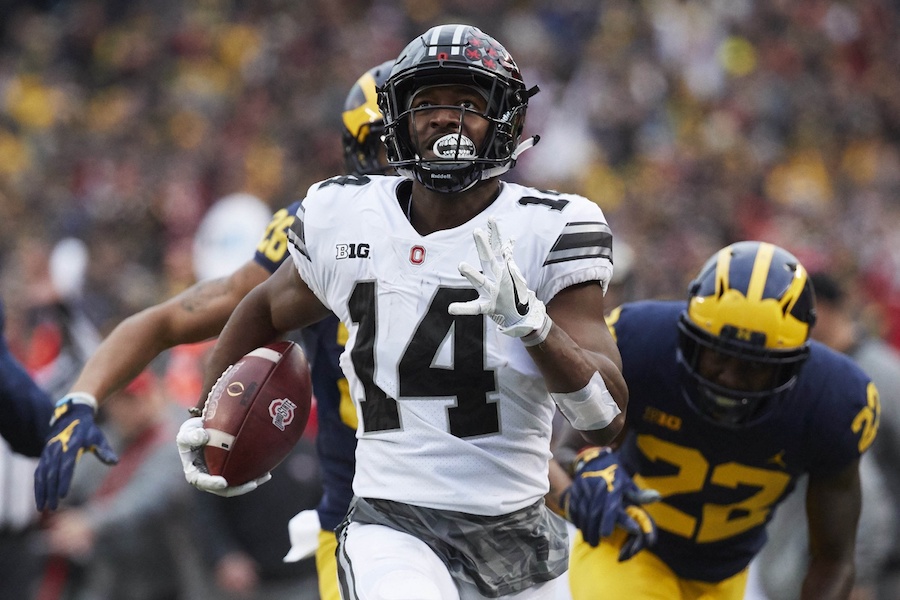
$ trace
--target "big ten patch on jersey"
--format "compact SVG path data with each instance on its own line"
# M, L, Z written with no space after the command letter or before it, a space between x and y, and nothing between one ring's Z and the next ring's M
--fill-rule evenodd
M363 242L358 243L337 243L335 256L336 260L362 258L369 258L370 252L370 244Z

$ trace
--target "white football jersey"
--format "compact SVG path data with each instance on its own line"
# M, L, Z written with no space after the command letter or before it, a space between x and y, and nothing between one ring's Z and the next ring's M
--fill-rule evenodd
M480 214L462 226L422 236L412 228L398 200L397 187L406 179L392 176L342 176L313 185L299 212L291 236L291 254L298 272L318 298L340 318L350 333L341 361L359 417L354 493L360 497L381 498L425 507L487 515L505 514L533 504L547 492L551 425L555 407L542 378L520 340L501 334L488 316L450 316L449 303L477 299L477 293L457 269L462 260L480 269L473 233L475 228L486 229L489 216L495 218L502 239L515 239L514 259L536 296L547 304L558 291L574 284L595 280L605 288L612 274L610 231L600 207L581 196L548 192L504 182L500 196Z

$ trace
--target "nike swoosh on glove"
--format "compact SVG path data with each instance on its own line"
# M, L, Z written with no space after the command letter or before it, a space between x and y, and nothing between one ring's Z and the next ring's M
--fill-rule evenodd
M545 306L528 287L520 270L513 259L514 240L502 241L495 219L489 217L486 232L479 228L474 229L473 235L483 273L468 263L462 262L459 266L459 272L474 286L480 298L466 302L454 302L449 305L448 312L452 315L486 315L496 322L501 333L519 338L544 329L548 318Z
M203 427L203 417L192 417L182 424L176 437L176 441L181 459L186 480L192 485L200 490L224 497L238 496L254 490L259 486L271 479L271 473L267 473L259 478L237 486L230 486L223 476L210 475L203 454L203 448L209 441L209 434Z
M92 452L105 464L111 465L118 463L118 457L109 445L104 435L94 422L97 403L93 396L83 393L74 393L64 397L58 402L50 424L50 431L34 475L34 487L37 510L47 509L56 510L60 498L64 498L68 493L76 464L85 451Z
M617 525L627 531L627 538L619 552L619 562L627 560L641 550L654 544L657 538L656 525L642 505L658 501L662 496L655 490L638 488L618 461L618 456L608 448L589 448L581 453L575 463L575 471L573 483L563 494L562 502L567 518L581 530L584 540L592 546L597 546L602 538L610 536Z

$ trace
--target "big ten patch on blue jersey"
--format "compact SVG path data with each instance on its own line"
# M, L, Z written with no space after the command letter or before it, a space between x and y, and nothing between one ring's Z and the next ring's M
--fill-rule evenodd
M294 221L296 212L300 205L300 201L295 201L287 207L279 210L272 217L256 249L254 260L273 274L288 255L288 243L287 232Z
M773 407L770 416L746 428L724 428L707 421L686 403L681 382L682 372L676 357L678 341L677 317L685 306L683 302L636 302L613 311L608 322L620 349L629 390L628 435L620 450L622 463L640 487L657 489L663 496L662 501L646 507L659 527L659 540L652 550L682 577L716 582L742 570L765 542L764 526L771 517L773 508L792 490L799 475L808 472L827 476L848 466L871 444L880 412L876 389L852 361L816 342L794 388Z
M473 237L474 228L486 229L488 218L495 218L502 237L515 239L515 260L536 296L547 303L564 287L590 282L605 286L613 272L610 258L611 234L599 206L582 197L541 191L505 182L496 200L464 225L421 235L412 227L398 198L409 181L401 177L370 176L368 183L331 181L311 187L289 235L294 266L317 297L343 321L350 335L341 361L361 418L354 490L358 496L373 496L431 508L495 515L526 507L545 494L550 427L555 410L539 371L520 342L498 332L496 325L483 315L449 315L449 304L477 299L477 292L459 270L460 261L480 265ZM367 249L365 258L359 255L363 243Z

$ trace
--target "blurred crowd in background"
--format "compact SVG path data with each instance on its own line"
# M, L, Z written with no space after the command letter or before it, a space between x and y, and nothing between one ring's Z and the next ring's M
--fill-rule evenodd
M872 326L900 345L900 51L897 4L889 1L613 0L426 0L182 1L45 0L3 4L0 50L0 279L14 333L17 313L50 300L55 292L42 279L56 243L71 238L84 246L59 258L61 271L83 271L83 280L67 281L59 293L80 293L88 315L103 334L124 316L179 291L194 280L192 241L201 219L216 199L238 192L254 195L275 210L303 195L309 184L343 171L339 137L342 100L360 72L397 54L407 40L436 22L470 21L505 41L529 83L542 87L529 109L527 132L543 136L512 173L514 179L581 193L601 204L616 233L616 267L630 297L680 296L699 263L723 245L739 239L766 239L791 249L812 270L825 267L857 283Z
M441 22L469 22L502 40L521 68L526 84L542 88L530 105L525 132L542 138L510 174L512 180L585 195L601 205L615 233L616 300L684 296L688 280L718 248L740 239L763 239L789 248L812 270L826 270L843 282L865 327L900 349L900 4L892 0L443 0L37 0L29 2L0 1L0 293L6 306L9 346L56 398L97 340L128 315L170 296L212 272L198 268L197 234L203 219L220 200L240 194L275 210L304 195L309 184L343 172L340 115L345 95L362 71L395 56L412 37ZM169 396L185 404L194 404L196 353L169 356Z

